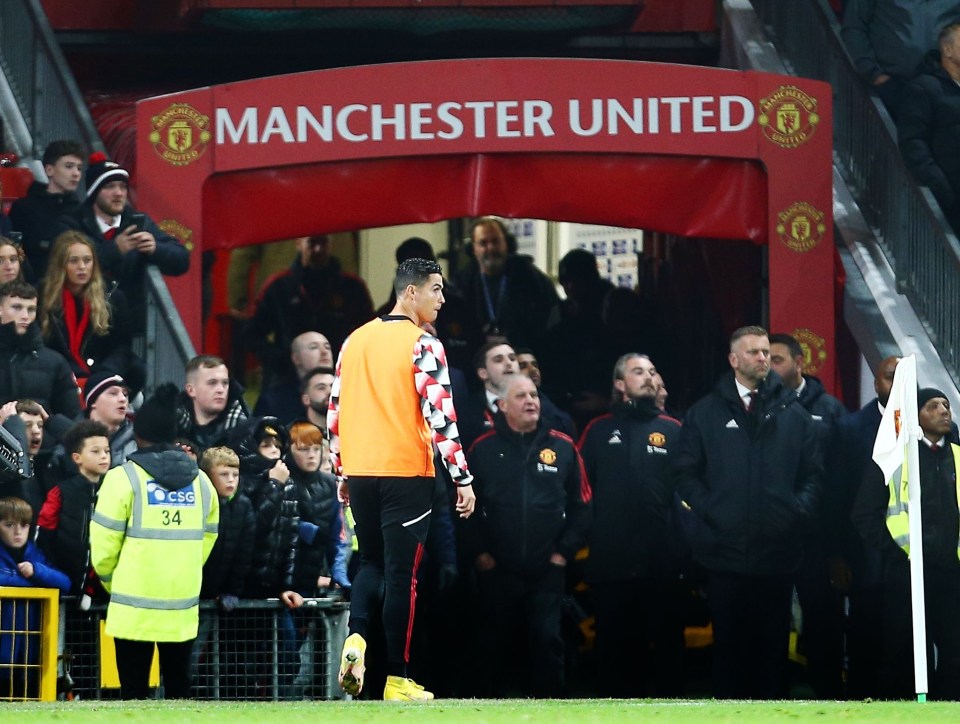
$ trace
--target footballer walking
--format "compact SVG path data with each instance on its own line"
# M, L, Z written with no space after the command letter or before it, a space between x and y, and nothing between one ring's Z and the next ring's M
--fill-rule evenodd
M381 615L386 644L387 680L383 695L384 700L431 700L434 695L406 676L415 608L417 568L422 559L431 511L431 500L435 477L433 447L434 443L457 489L456 511L463 519L471 516L475 503L472 480L459 439L444 348L438 339L420 327L435 320L444 300L441 268L437 262L414 258L400 264L394 282L397 301L391 312L358 328L344 343L338 360L328 416L334 470L338 474L341 501L352 506L361 564L352 585L349 635L343 648L339 678L344 691L356 697L361 691L365 672L366 632L370 616Z

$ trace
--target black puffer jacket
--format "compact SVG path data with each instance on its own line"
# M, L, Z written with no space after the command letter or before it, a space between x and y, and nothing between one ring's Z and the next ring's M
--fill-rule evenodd
M206 599L215 599L223 595L242 596L251 564L256 537L256 521L252 504L242 492L238 491L231 499L220 497L220 514L217 540L203 569L203 578L200 596Z
M283 483L270 478L269 473L277 461L265 458L257 452L256 429L274 418L244 421L242 427L234 431L230 444L240 458L241 492L249 498L252 504L255 518L255 542L243 597L254 598L275 597L283 591L292 589L299 533L299 516L296 484L292 477ZM285 438L286 430L277 423L277 431Z
M60 355L43 344L39 327L36 323L32 324L22 336L17 334L13 322L0 325L0 404L13 400L28 398L36 401L51 415L58 413L72 419L79 417L81 409L76 381L66 360Z
M670 478L669 465L679 443L680 422L659 412L652 400L640 399L634 404L622 404L615 407L613 413L596 419L586 429L578 444L593 491L593 520L589 538L588 581L595 582L630 580L642 577L672 577L679 573L679 534L675 517L679 514Z
M90 568L89 526L94 510L99 484L95 485L81 475L77 474L58 483L61 499L61 505L56 528L52 530L41 528L38 534L38 543L44 551L52 565L67 575L70 580L72 596L82 594Z
M815 422L799 403L795 392L786 389L773 372L760 387L755 431L738 395L732 371L718 382L713 391L693 405L684 418L678 452L674 459L674 479L677 490L698 517L693 544L695 558L708 569L753 575L788 575L800 562L802 534L810 529L814 519L824 470Z
M336 552L338 539L342 529L340 504L337 499L336 480L333 476L320 472L309 473L299 468L291 455L287 455L285 461L297 486L298 508L302 531L299 542L294 573L294 589L306 596L317 596L317 577L322 576L330 577Z

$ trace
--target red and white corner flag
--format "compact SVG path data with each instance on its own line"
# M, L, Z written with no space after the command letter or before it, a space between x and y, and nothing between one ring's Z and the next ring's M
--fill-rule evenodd
M922 537L921 498L918 445L922 432L919 422L917 398L916 356L911 355L900 359L896 367L893 384L888 402L885 407L873 450L873 460L882 470L887 484L900 486L901 482L901 466L907 465L909 512L909 528L912 614L914 653L915 689L919 701L925 701L928 690L928 684Z
M904 464L904 455L911 433L916 433L919 426L917 403L916 359L914 354L900 359L896 367L893 383L888 402L885 407L873 450L872 459L883 470L884 480L889 484L893 474Z

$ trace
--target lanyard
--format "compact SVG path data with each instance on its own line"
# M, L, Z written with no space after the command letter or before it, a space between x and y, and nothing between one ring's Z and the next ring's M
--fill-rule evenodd
M496 307L494 307L486 277L482 272L480 276L483 288L485 301L487 309L488 318L491 323L495 323L497 319L499 309L501 308L506 286L506 275L501 275Z

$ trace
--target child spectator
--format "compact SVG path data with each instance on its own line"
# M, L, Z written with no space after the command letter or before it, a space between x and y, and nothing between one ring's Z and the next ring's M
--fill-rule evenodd
M320 471L323 454L323 432L319 427L305 420L293 422L290 428L290 448L286 458L287 466L297 487L300 539L294 575L294 588L303 595L309 597L323 594L331 585L331 579L342 588L351 587L345 571L349 544L344 535L343 514L341 505L337 498L335 476Z
M220 446L207 449L202 455L200 467L212 481L220 500L220 515L217 540L204 568L200 599L216 600L223 612L230 613L237 607L249 569L255 541L256 522L252 505L249 500L239 489L239 457L232 449ZM209 674L216 671L221 698L240 697L248 684L245 668L240 663L248 658L248 653L242 643L244 623L233 617L219 617L219 647L214 650L207 645L217 617L214 611L202 610L200 616L198 634L194 644L191 667L194 686L201 690L208 684ZM210 660L219 654L219 661L211 667ZM202 672L199 667L201 659L207 662Z
M200 467L212 481L220 498L220 517L217 541L203 569L203 581L200 595L202 599L216 599L223 611L230 612L235 608L243 589L250 566L255 540L256 522L251 501L239 490L240 474L240 461L238 456L231 448L221 446L208 449L202 455Z
M90 566L89 527L103 475L110 469L111 458L108 428L100 422L84 420L71 427L64 435L62 443L76 469L76 474L61 480L48 493L38 518L38 543L54 564L66 574L70 581L70 593L83 596L82 608L89 607L90 598L105 601L107 597Z
M240 459L240 489L250 498L255 512L256 522L255 544L244 596L250 598L277 597L281 592L293 589L293 572L297 549L299 519L296 484L290 478L289 470L280 457L286 447L288 438L286 430L275 417L252 418L235 429L232 447Z
M0 698L39 698L39 670L33 667L40 663L40 640L41 602L27 601L20 605L4 605L0 612ZM33 512L29 504L20 498L0 498L0 586L57 588L64 594L70 589L70 582L66 575L47 564L44 554L28 539Z

